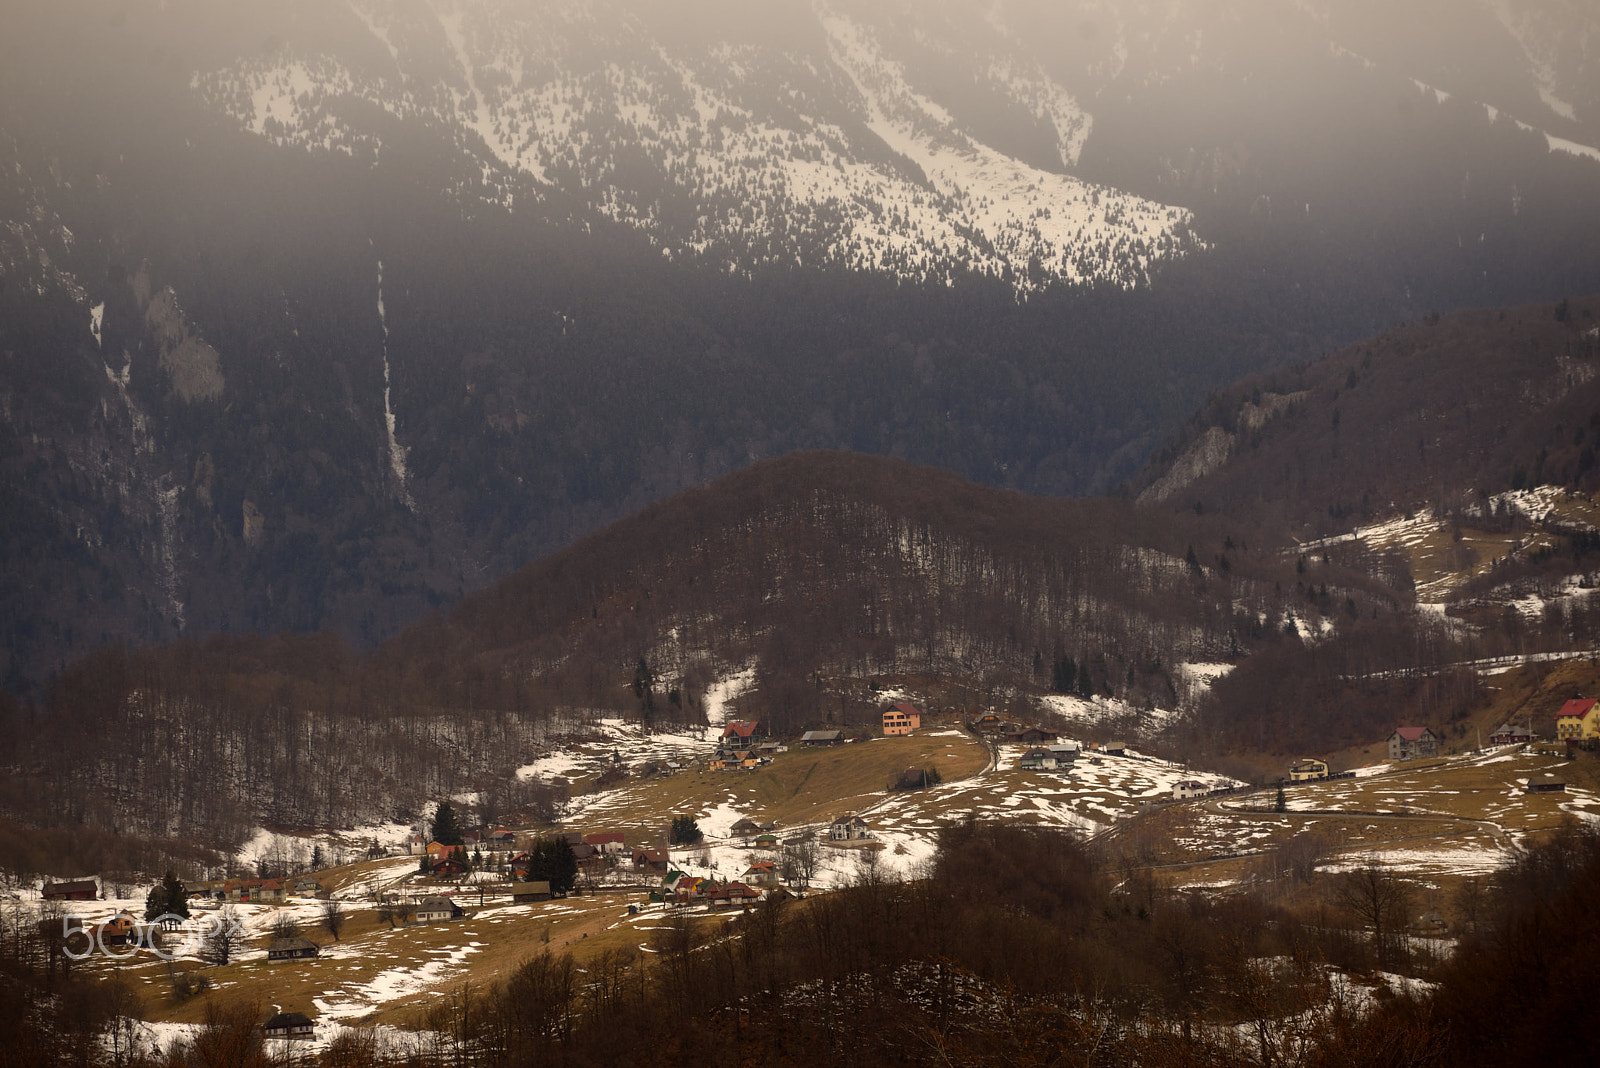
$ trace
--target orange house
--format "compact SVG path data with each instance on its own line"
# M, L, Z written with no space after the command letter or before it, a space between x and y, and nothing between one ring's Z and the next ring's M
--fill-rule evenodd
M908 702L897 702L883 712L882 723L884 736L908 735L913 731L920 728L920 710Z

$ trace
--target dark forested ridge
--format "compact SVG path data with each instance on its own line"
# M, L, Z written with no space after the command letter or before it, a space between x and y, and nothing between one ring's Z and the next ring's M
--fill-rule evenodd
M731 183L701 203L638 124L596 111L573 137L608 156L550 158L546 184L494 156L446 103L466 89L454 57L419 48L388 107L324 79L303 100L327 137L244 122L249 86L207 97L201 75L390 70L394 60L350 9L319 23L307 5L270 5L224 18L211 0L126 5L77 0L7 12L0 74L0 670L11 689L36 691L73 656L118 639L140 643L215 632L335 631L361 647L641 506L768 456L840 446L940 466L982 483L1047 494L1102 493L1135 473L1208 392L1261 369L1302 361L1432 310L1543 299L1600 289L1599 167L1483 105L1541 107L1525 84L1503 94L1457 61L1416 71L1340 58L1308 23L1296 48L1268 61L1229 54L1167 72L1163 50L1134 34L1135 62L1107 88L1075 68L1081 50L1115 49L1111 26L1090 43L1069 15L1013 12L1059 52L1040 68L1097 115L1070 167L1048 126L987 75L945 68L928 41L983 28L946 10L885 16L874 32L977 136L1059 174L1161 201L1193 217L1187 254L1155 264L1135 287L986 272L952 259L933 277L858 268L786 231L752 236L753 219L785 219L793 206L718 151L744 127L719 120L698 151ZM714 58L724 33L744 49L741 24L709 16L668 33L650 19L601 33L563 36L601 83L612 61L658 76L654 32L716 86L735 80ZM861 104L814 34L786 35L785 47L820 49L805 91L886 182L918 179L861 120ZM661 254L701 214L735 221L752 261ZM726 89L784 136L796 89L774 73ZM1584 78L1563 76L1576 119L1542 118L1558 136L1594 140ZM662 221L659 234L604 210L613 193ZM359 4L419 18L418 41L443 42L421 5ZM912 224L900 208L872 205L873 225ZM1411 81L1420 74L1456 94L1445 99ZM650 105L687 113L679 90ZM1073 256L1108 255L1100 238Z
M1131 487L1144 501L1159 501L1179 510L1218 511L1238 521L1258 522L1303 538L1344 531L1365 521L1430 507L1440 516L1465 510L1483 511L1488 497L1541 484L1563 485L1588 494L1600 486L1595 450L1600 446L1600 297L1573 297L1536 305L1429 315L1306 365L1249 377L1213 396Z
M1174 517L1124 501L1046 499L982 487L935 469L851 453L807 453L761 463L645 509L407 629L369 654L359 655L334 635L267 639L221 635L134 651L115 645L66 668L39 704L11 704L6 735L17 787L8 802L12 817L229 842L260 820L279 825L345 824L410 812L427 798L480 788L524 804L510 773L532 743L577 730L594 716L623 714L651 721L698 721L705 688L720 675L754 666L753 713L784 734L822 723L832 708L824 680L881 676L947 679L991 695L1045 693L1061 655L1080 665L1086 690L1120 696L1136 708L1172 702L1177 663L1230 657L1285 639L1276 621L1291 613L1315 620L1320 608L1290 589L1294 565L1211 517ZM1324 604L1364 613L1393 610L1398 595L1354 567L1341 570ZM85 752L67 739L116 736L118 746Z

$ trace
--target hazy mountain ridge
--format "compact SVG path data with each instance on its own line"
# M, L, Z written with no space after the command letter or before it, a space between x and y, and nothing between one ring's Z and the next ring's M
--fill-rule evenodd
M1104 492L1133 474L1208 391L1258 369L1308 358L1433 309L1545 299L1600 286L1599 166L1511 122L1541 106L1520 61L1491 67L1516 86L1498 123L1465 94L1442 99L1361 39L1336 56L1316 22L1281 3L1219 8L1293 30L1280 54L1262 56L1204 6L829 5L833 38L809 3L760 12L711 3L634 12L608 5L511 5L504 33L472 4L234 5L213 0L76 1L7 11L0 32L0 245L5 445L0 468L8 535L0 625L8 679L22 690L100 642L229 630L331 629L370 645L417 616L678 489L789 450L842 447L933 463L986 483L1049 494ZM522 87L566 113L555 140L574 149L542 181L489 152L490 106ZM1035 192L975 198L961 168L977 161L994 181L1025 174ZM269 74L306 64L292 129L269 88ZM837 212L794 207L795 182L838 183ZM1104 229L1113 201L1172 205L1176 218L1137 215ZM743 240L752 269L728 274L716 241ZM1552 113L1550 125L1578 143L1588 134ZM675 138L701 132L695 168ZM663 257L667 239L706 248ZM1427 84L1463 87L1430 66ZM825 237L794 267L795 247Z
M1456 4L1451 19L1482 23L1440 61L1370 60L1345 45L1368 42L1374 14L1314 12L1270 0L1236 3L1219 21L1208 8L1083 5L1076 33L1064 30L1065 13L1050 19L996 5L977 21L956 5L912 6L797 4L782 6L783 39L750 28L760 20L703 16L694 25L703 38L663 30L670 14L641 15L624 5L369 2L349 9L384 50L359 73L313 42L196 75L194 86L209 105L274 143L345 152L376 163L382 142L356 101L408 122L442 127L483 170L483 188L462 192L510 207L537 202L559 187L598 213L644 232L664 256L702 258L734 272L775 265L833 265L925 282L975 273L1004 279L1023 293L1054 281L1148 284L1159 264L1196 246L1191 213L1073 176L1094 119L1058 76L1091 100L1197 78L1249 79L1254 64L1240 23L1270 26L1309 74L1354 55L1378 79L1436 79L1490 106L1482 122L1504 112L1551 137L1552 152L1598 129L1551 92L1555 68L1541 43L1558 23L1583 41L1594 27L1498 14L1520 37L1499 42L1493 71L1472 84L1470 49L1497 51L1481 39L1502 26L1482 5ZM989 146L992 137L1019 147L1026 160Z

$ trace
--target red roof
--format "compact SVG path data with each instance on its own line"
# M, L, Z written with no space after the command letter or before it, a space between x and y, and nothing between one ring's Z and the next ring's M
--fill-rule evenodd
M1424 732L1429 730L1425 727L1398 727L1395 731L1404 741L1416 741L1420 739Z
M758 725L756 721L734 721L727 724L721 737L726 738L732 736L743 738L748 738L753 735Z
M749 867L748 872L757 872L775 870L775 866L774 862L768 861L761 861L753 864Z
M891 705L891 710L899 712L906 715L913 715L920 716L920 711L915 705L908 702L896 702Z
M599 845L611 843L625 843L625 832L599 832L586 835L584 839L584 844Z
M1586 715L1596 704L1596 699L1574 699L1566 702L1558 713L1556 718L1576 717L1580 718Z

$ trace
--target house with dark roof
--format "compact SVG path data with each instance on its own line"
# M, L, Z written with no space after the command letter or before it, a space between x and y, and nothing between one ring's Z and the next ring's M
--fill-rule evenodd
M1186 800L1202 796L1208 793L1210 788L1204 783L1197 780L1184 780L1173 784L1172 791L1175 800Z
M275 962L312 959L318 957L320 950L316 944L302 937L277 938L268 945L267 958L269 962Z
M42 896L44 901L79 901L98 900L100 896L100 885L98 877L70 881L45 883L42 890Z
M464 851L458 847L447 853L432 863L429 869L429 873L435 876L449 876L460 875L466 871L467 865Z
M416 909L415 918L418 923L441 922L458 919L465 916L465 911L450 898L440 895L425 897Z
M834 729L832 730L816 730L804 732L801 739L802 744L809 746L831 746L843 743L844 734L842 730Z
M1005 741L1011 744L1036 746L1056 742L1057 734L1035 726L1004 734Z
M1534 737L1531 730L1508 722L1497 728L1490 736L1489 741L1492 746L1499 746L1523 744L1532 742Z
M553 899L550 882L546 880L535 881L517 882L512 885L512 894L513 902L518 904L534 903Z
M760 824L746 817L737 821L729 828L729 837L751 837L762 832L762 828Z
M668 849L651 849L639 848L634 851L633 858L634 865L637 869L665 874L668 869L670 860Z
M263 1026L264 1036L269 1039L290 1040L306 1040L313 1039L315 1030L313 1021L303 1013L279 1013L269 1018Z
M724 909L739 908L760 901L761 892L741 882L732 882L711 888L705 893L709 907L713 909Z
M1431 758L1439 756L1439 740L1427 727L1397 727L1389 737L1387 744L1388 756L1391 761L1406 761L1416 759Z
M866 821L858 816L852 815L834 820L829 826L829 840L834 842L864 840L871 838L870 829Z
M1026 769L1054 769L1059 765L1056 756L1047 749L1039 748L1033 748L1024 753L1018 763L1019 768Z

